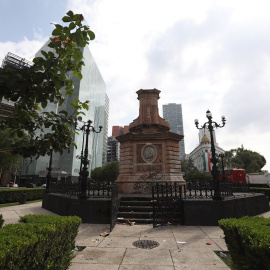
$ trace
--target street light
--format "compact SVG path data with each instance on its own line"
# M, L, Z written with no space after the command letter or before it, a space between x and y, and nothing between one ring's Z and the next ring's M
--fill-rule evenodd
M211 173L213 177L214 193L213 200L223 200L224 198L221 194L220 186L219 173L218 166L217 168L218 158L216 157L213 133L214 128L221 128L225 126L226 120L224 116L221 117L222 123L222 125L217 124L216 122L212 121L212 116L211 112L207 109L206 116L208 118L208 122L204 123L201 127L198 127L199 125L198 119L195 119L195 124L198 130L199 129L203 129L207 128L209 130L211 139L211 157L210 161L211 161L213 165L212 168Z
M222 153L217 156L221 158L222 175L222 178L224 182L226 180L224 166L224 158L227 158L226 154Z
M53 150L51 146L50 149L50 157L48 171L46 178L46 193L49 193L49 190L52 177L51 170L52 172L52 154Z
M82 130L83 132L83 136L85 132L86 139L85 143L84 156L83 153L83 146L82 147L81 160L81 164L79 180L81 185L81 192L79 196L79 199L87 199L87 178L89 174L88 167L87 167L89 163L88 156L88 145L89 135L91 131L95 133L100 133L102 129L102 126L99 126L99 131L96 131L94 127L91 125L93 121L89 120L87 122L83 122L81 117L79 116L76 121L75 124L75 129L77 130ZM83 123L83 126L79 129L77 127L78 123L77 120ZM83 139L83 143L84 145L84 137Z
M81 156L77 155L76 158L80 159L80 165L79 176L78 181L80 185L81 183L81 174L83 161L84 155L83 157L84 146L85 130L86 125L84 124L81 128L77 128L78 123L77 121L78 119L81 123L82 121L82 117L79 116L76 121L75 124L75 130L80 131L84 132L83 133L83 139L82 143Z

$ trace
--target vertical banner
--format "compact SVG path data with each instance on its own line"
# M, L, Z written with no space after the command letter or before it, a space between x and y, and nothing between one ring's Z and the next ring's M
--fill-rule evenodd
M210 152L205 152L204 154L203 152L203 157L204 171L210 172L211 170L210 154Z

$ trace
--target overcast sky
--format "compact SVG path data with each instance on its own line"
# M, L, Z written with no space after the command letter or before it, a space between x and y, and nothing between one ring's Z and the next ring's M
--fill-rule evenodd
M90 45L90 49L105 81L110 102L109 135L111 135L111 125L128 125L138 116L139 108L136 90L156 88L160 90L159 110L162 117L162 104L175 103L182 103L186 153L190 153L198 144L198 131L193 123L196 117L202 125L206 121L205 112L209 109L213 115L213 119L220 123L222 114L227 118L226 126L218 130L216 135L219 146L226 150L243 146L248 149L258 152L264 156L268 162L264 168L270 170L270 39L270 1L228 0L188 0L62 0L0 0L0 62L9 51L30 60L49 37L53 29L51 23L61 23L61 19L68 10L83 14L92 31L96 33L96 38Z

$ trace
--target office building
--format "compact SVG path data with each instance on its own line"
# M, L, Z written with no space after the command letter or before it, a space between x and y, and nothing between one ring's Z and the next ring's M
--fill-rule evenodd
M81 80L71 74L68 74L73 81L74 85L74 92L71 96L66 98L65 102L59 108L58 104L50 103L43 111L53 111L56 113L61 110L65 110L70 114L74 113L73 108L70 104L74 99L78 99L82 101L90 100L88 111L84 111L85 115L82 115L83 119L85 122L89 120L93 121L92 125L98 130L99 125L104 127L100 133L90 132L89 139L89 153L88 158L90 162L88 168L89 172L96 167L100 167L105 163L107 150L108 115L109 111L109 100L106 94L106 85L91 53L89 48L87 47L81 49L84 58L83 59L85 64L82 68L81 72L83 76ZM70 146L70 150L64 150L63 154L53 153L52 164L52 173L53 177L59 179L68 177L73 181L77 181L79 175L81 162L79 158L81 155L83 140L83 134L79 131L74 137L77 148ZM44 178L39 180L43 180L47 173L46 169L49 163L49 156L45 156L31 162L27 162L23 169L22 173L35 179L31 182L36 183L38 178ZM47 46L49 41L36 53L35 57L42 57L41 50L48 51L53 50Z
M34 64L24 58L18 56L9 52L5 57L2 62L2 68L9 68L13 71L20 69L28 68L32 66ZM11 115L14 110L14 102L5 100L6 99L2 99L1 101L0 99L0 116L2 116Z
M170 125L170 132L173 132L182 135L184 135L183 119L182 108L182 104L170 103L169 104L163 105L163 117ZM180 159L183 160L185 159L185 145L184 138L179 142L180 148Z
M112 129L112 136L116 137L127 133L129 132L129 126L127 125L123 127L121 126L113 126Z
M114 136L110 136L109 138L108 136L107 149L107 163L112 162L119 162L120 156L120 144Z
M119 162L120 156L120 144L116 138L118 136L125 134L129 132L129 126L127 125L123 127L121 126L112 126L112 136L108 137L107 150L107 163L115 161Z

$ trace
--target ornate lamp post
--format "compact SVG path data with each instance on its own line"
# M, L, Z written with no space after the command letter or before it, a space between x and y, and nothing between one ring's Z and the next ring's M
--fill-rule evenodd
M52 154L53 150L51 146L50 148L50 157L48 171L46 178L46 193L50 192L49 191L51 181L52 175L51 173L52 169Z
M208 122L204 123L201 127L198 127L199 125L198 119L195 119L195 124L198 130L199 129L203 129L207 128L209 130L211 139L211 157L210 161L211 161L213 165L212 168L211 173L213 177L214 193L213 200L223 200L224 198L221 194L220 186L219 173L218 166L217 168L218 159L216 156L213 133L214 128L221 128L225 126L225 124L226 120L224 116L221 117L222 121L222 125L217 124L216 122L212 121L212 115L209 109L206 113L206 117L208 118Z
M86 139L85 144L84 155L81 155L81 163L80 174L79 178L81 186L81 192L79 196L79 199L87 199L87 178L89 174L88 167L89 162L88 157L88 145L89 135L91 131L96 133L100 133L102 129L102 126L99 126L99 131L96 131L94 127L91 125L92 123L91 119L86 122L84 122L82 121L82 117L78 117L78 121L83 122L83 125L79 130L82 130L84 135L85 132ZM77 120L75 123L75 127L78 131L77 127ZM84 140L83 138L83 142L84 144ZM83 147L82 150L83 152ZM83 169L82 167L83 165Z
M82 131L83 133L83 139L82 144L81 155L76 156L76 158L80 159L80 168L78 181L80 185L81 183L81 174L83 161L84 155L83 157L84 145L85 133L85 129L86 125L84 125L80 128L77 128L78 123L77 122L76 120L75 125L75 130ZM80 117L79 117L80 119L82 118Z
M220 154L217 156L221 158L222 174L222 177L223 181L226 181L225 173L224 166L224 158L227 158L226 154L222 153L223 154Z

